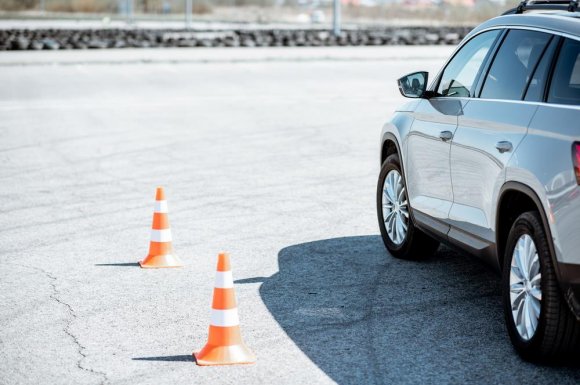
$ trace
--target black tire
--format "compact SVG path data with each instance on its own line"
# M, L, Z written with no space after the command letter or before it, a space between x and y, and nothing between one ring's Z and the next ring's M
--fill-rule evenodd
M410 205L408 205L409 219L407 225L407 233L405 239L398 245L391 240L386 229L382 212L383 186L385 179L390 171L397 170L402 177L403 184L406 190L406 181L400 165L398 154L391 154L384 162L382 166L378 181L376 198L377 200L377 212L380 230L383 241L390 254L401 259L414 260L423 259L433 255L439 246L439 242L427 235L417 228L414 223Z
M580 349L580 324L570 310L561 293L552 261L547 237L538 212L532 211L521 214L515 221L509 233L503 262L502 291L505 319L509 335L514 347L521 357L527 360L548 363L563 359L567 360L578 356ZM534 240L540 264L541 281L540 286L542 294L538 324L533 336L528 340L523 339L518 332L512 314L510 296L510 275L513 252L519 238L526 233Z

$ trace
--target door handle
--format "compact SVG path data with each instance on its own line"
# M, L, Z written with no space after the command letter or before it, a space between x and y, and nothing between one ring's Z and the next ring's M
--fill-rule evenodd
M452 139L453 137L453 133L450 131L445 130L440 132L439 136L442 141L446 142Z
M508 141L500 141L496 143L496 149L501 153L503 153L511 151L513 148L512 143Z

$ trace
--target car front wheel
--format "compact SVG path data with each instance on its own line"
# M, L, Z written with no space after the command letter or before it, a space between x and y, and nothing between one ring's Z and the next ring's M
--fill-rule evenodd
M415 227L411 213L411 209L408 198L405 181L397 154L392 154L383 163L377 186L377 212L382 239L389 252L395 257L405 259L420 259L430 256L437 250L439 243Z

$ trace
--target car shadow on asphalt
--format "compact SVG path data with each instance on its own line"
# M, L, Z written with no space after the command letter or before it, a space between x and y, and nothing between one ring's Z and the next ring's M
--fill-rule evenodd
M378 235L336 238L294 245L283 249L278 253L279 272L264 280L259 292L269 311L291 339L318 367L339 384L366 383L464 383L471 380L480 383L523 383L533 378L535 382L576 383L580 380L580 371L576 368L538 366L522 361L512 349L504 324L498 275L476 260L442 246L433 257L420 261L402 261L388 255ZM262 277L236 281L240 283L260 282Z

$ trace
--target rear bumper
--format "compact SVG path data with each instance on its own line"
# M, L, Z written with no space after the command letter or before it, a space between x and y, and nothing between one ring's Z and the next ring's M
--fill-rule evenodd
M560 285L563 291L563 294L571 310L580 322L580 264L558 263L558 269L560 281Z

